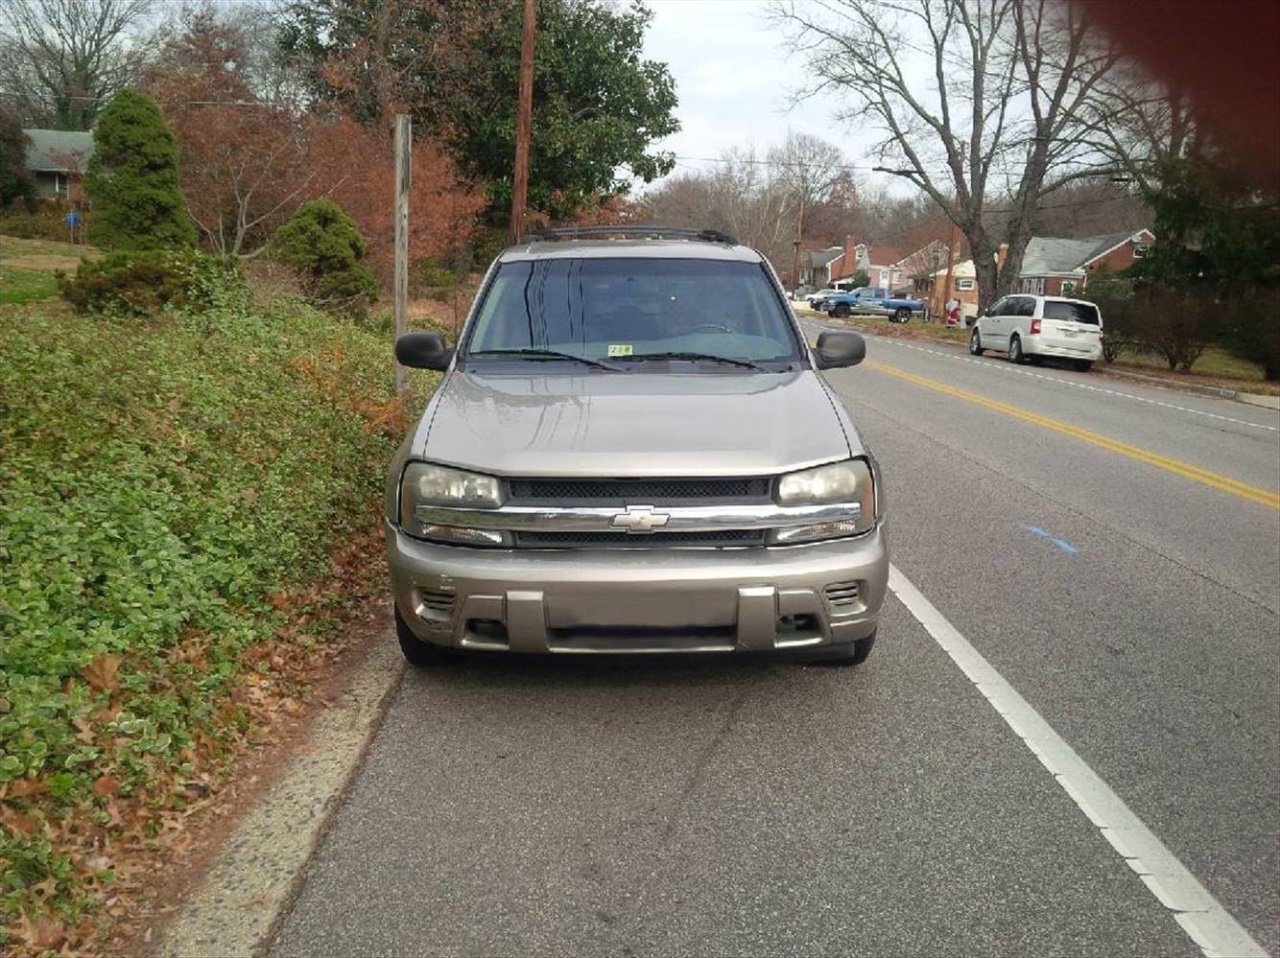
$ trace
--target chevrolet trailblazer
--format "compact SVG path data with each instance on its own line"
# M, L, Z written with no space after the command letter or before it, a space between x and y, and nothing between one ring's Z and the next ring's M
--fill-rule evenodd
M760 254L717 232L643 227L592 227L545 231L502 253L489 268L454 349L433 333L404 334L395 345L400 364L443 372L439 388L389 467L385 500L386 538L399 642L408 662L424 666L443 662L462 650L526 653L785 653L790 657L857 664L871 653L888 576L883 490L877 464L819 370L854 365L865 357L865 342L853 331L823 331L811 350L770 265Z

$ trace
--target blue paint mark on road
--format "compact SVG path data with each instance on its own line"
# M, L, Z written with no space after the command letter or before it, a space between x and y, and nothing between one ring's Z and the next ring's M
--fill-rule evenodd
M1030 532L1039 537L1046 539L1062 551L1068 554L1073 555L1078 554L1078 549L1066 541L1055 537L1045 530L1038 527L1026 527Z

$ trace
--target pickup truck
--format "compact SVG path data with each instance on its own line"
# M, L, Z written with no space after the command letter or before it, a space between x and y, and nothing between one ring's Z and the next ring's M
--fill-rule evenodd
M922 300L892 297L885 288L861 287L845 293L838 293L825 299L820 307L829 315L837 317L860 315L883 316L894 322L907 323L914 314L923 315L926 303Z

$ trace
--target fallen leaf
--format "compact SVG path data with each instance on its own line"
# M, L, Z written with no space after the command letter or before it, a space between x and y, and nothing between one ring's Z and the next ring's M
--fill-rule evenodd
M23 778L10 782L4 797L16 799L28 798L38 796L47 792L47 781L43 778Z
M105 774L97 779L92 787L95 794L104 797L112 797L119 793L119 783L111 775Z
M119 690L119 683L116 674L120 664L120 657L115 655L104 655L97 656L82 672L82 676L96 691L113 692Z

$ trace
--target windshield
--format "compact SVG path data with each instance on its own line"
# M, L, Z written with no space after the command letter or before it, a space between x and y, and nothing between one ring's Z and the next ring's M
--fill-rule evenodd
M1049 319L1067 320L1092 325L1100 325L1099 314L1096 306L1090 303L1046 300L1043 309L1044 318Z
M785 308L760 264L734 261L637 258L550 259L503 263L491 284L464 347L463 360L480 362L519 359L515 350L540 350L614 364L655 354L692 360L699 355L740 361L739 365L716 363L720 371L759 365L771 370L789 367L800 359L799 344Z

